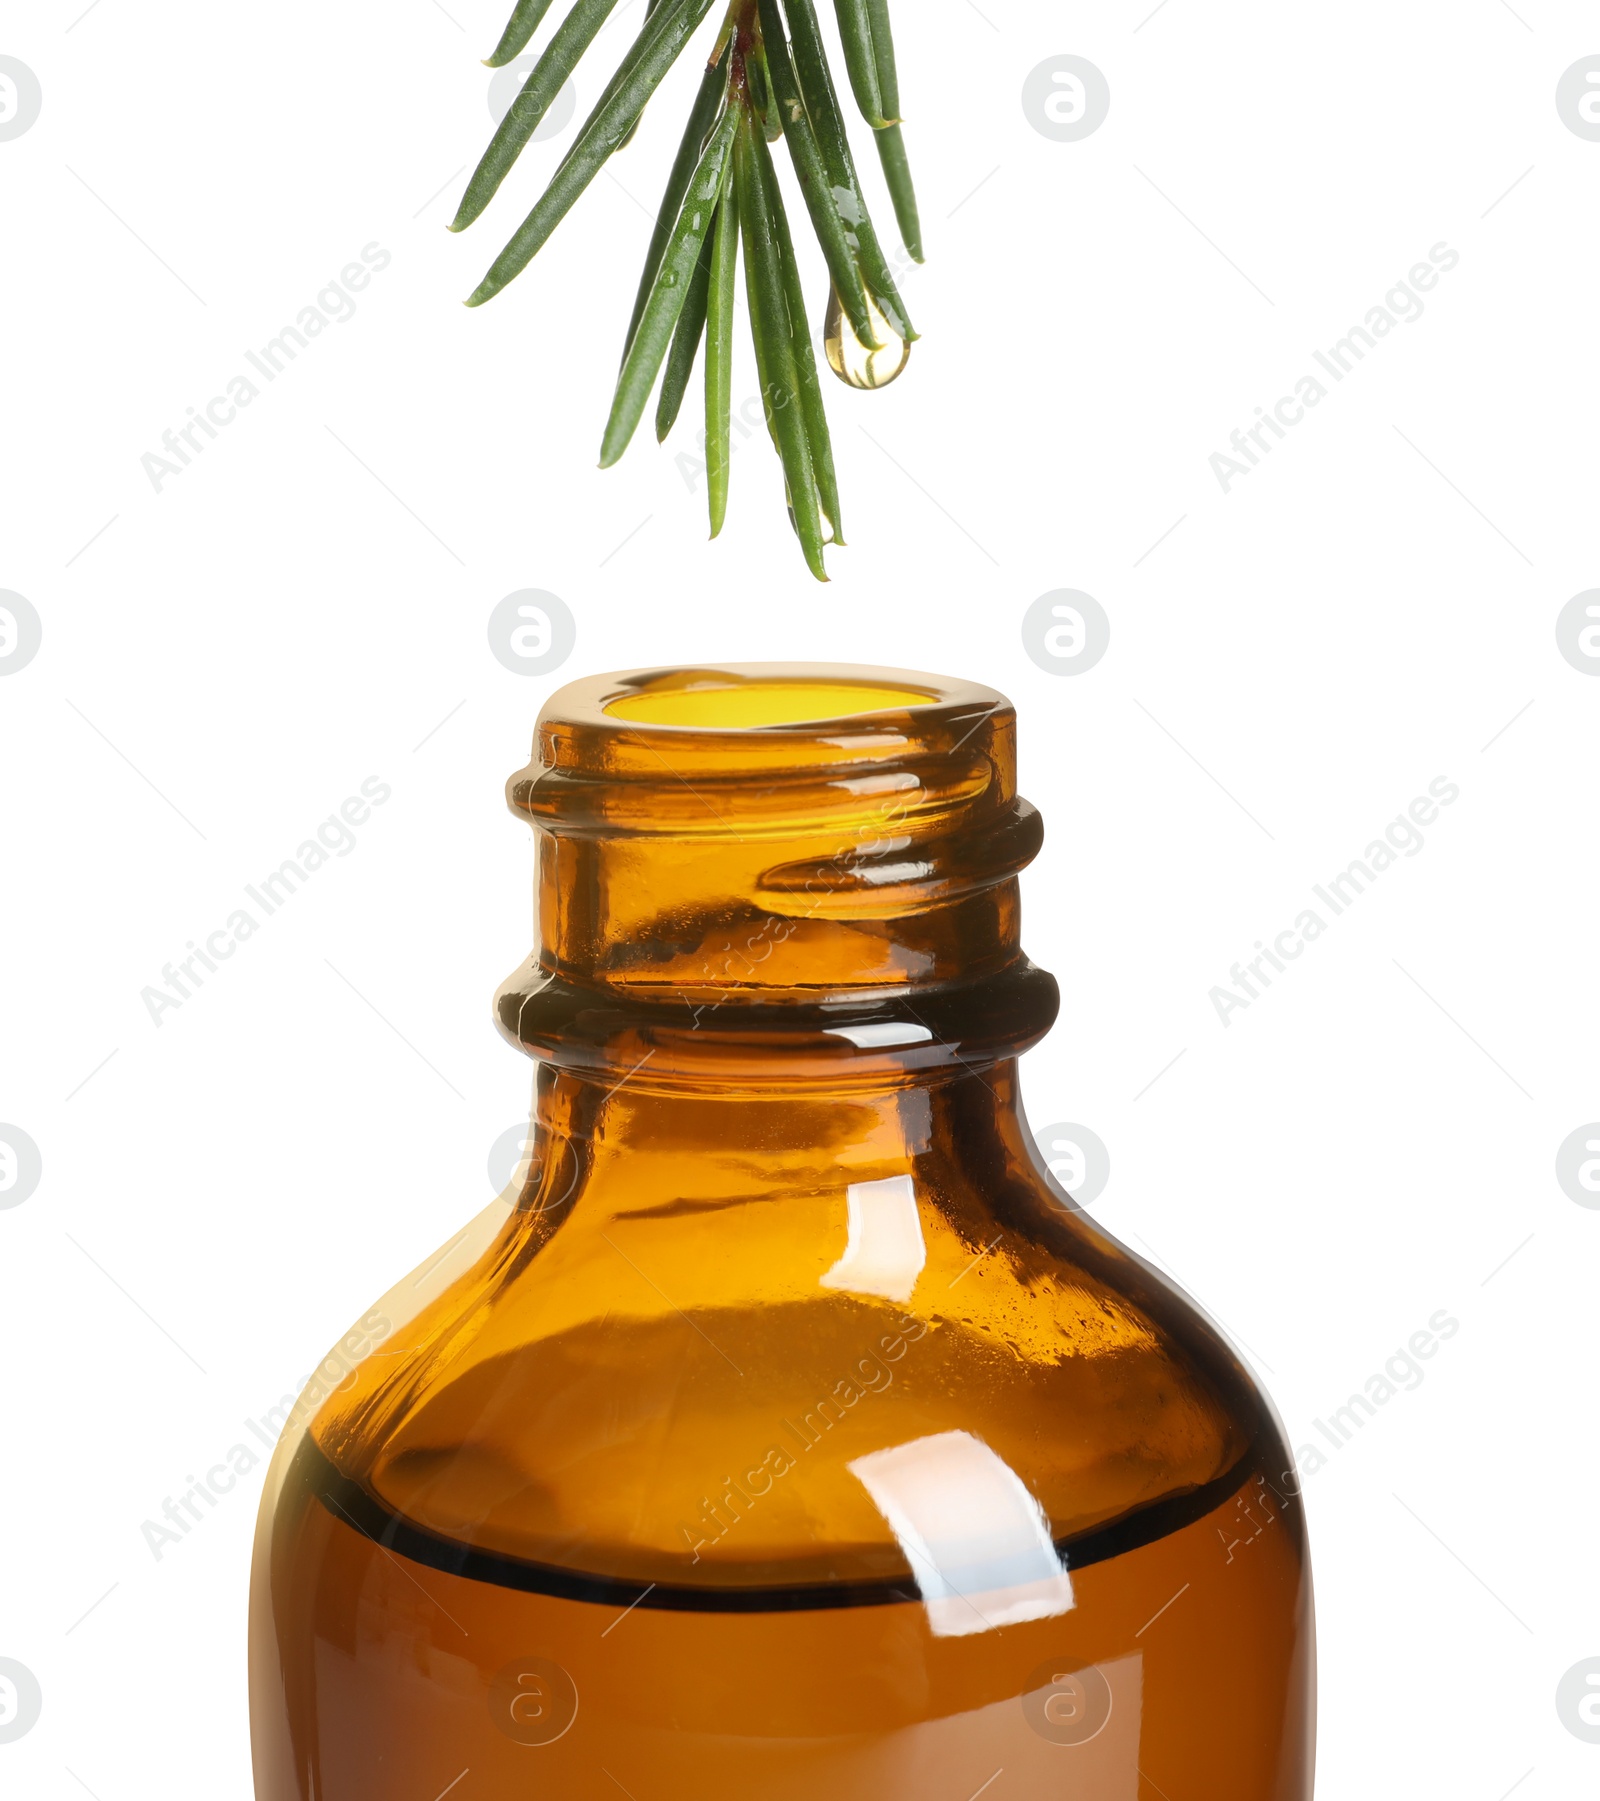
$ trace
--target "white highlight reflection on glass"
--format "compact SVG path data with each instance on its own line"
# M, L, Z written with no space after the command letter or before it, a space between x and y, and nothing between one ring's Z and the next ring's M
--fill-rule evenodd
M930 1630L936 1636L960 1636L1064 1613L1075 1605L1071 1579L1054 1547L1042 1508L1014 1471L982 1439L955 1429L857 1458L847 1467L862 1482L910 1561L925 1602Z
M924 1025L908 1022L877 1022L854 1027L834 1026L827 1028L828 1035L844 1038L860 1049L888 1048L932 1041L932 1030Z
M903 1303L909 1300L927 1257L912 1179L908 1174L847 1186L847 1242L844 1254L820 1279L822 1287L882 1297Z

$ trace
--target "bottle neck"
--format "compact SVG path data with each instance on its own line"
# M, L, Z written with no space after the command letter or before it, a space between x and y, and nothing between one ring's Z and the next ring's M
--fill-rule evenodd
M555 1229L582 1205L610 1218L696 1216L751 1203L831 1201L859 1186L910 1178L906 1193L949 1195L953 1187L998 1187L1002 1169L1027 1164L1032 1151L1020 1104L1015 1060L1004 1059L977 1071L903 1080L892 1085L861 1080L835 1091L800 1092L780 1083L741 1092L653 1083L644 1072L614 1083L543 1065L536 1080L531 1161L517 1206ZM685 1171L693 1169L693 1197L684 1194Z
M496 997L501 1030L523 1049L572 1073L606 1084L646 1071L648 1083L827 1090L944 1076L1012 1057L1042 1036L1055 1016L1056 984L1020 951L1017 873L1039 848L1039 816L1015 792L1015 716L997 694L948 683L939 695L864 686L825 690L914 699L918 704L811 723L751 727L725 723L797 685L750 670L601 678L558 695L540 724L533 761L508 784L510 804L536 827L538 949ZM711 724L672 723L703 709Z

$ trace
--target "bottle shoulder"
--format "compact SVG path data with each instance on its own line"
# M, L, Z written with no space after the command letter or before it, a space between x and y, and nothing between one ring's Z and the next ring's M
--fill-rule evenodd
M322 1407L311 1428L322 1453L382 1507L425 1530L513 1558L630 1578L738 1584L859 1578L904 1568L904 1554L871 1473L930 1444L1002 1467L1033 1500L1052 1539L1067 1543L1209 1487L1239 1468L1272 1424L1250 1378L1190 1302L1079 1214L1063 1208L1032 1169L984 1183L928 1165L911 1176L846 1185L844 1193L718 1195L641 1203L623 1171L590 1186L577 1207L513 1210L470 1268L395 1330Z

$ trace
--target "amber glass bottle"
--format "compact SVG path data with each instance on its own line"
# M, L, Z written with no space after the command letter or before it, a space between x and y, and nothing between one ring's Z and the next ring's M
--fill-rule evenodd
M1015 792L1015 714L1001 695L974 684L895 671L777 666L638 672L575 682L551 700L509 799L538 834L537 952L496 997L501 1030L539 1061L529 1159L500 1202L362 1318L302 1397L272 1468L255 1550L251 1685L257 1801L707 1801L971 1801L1305 1801L1311 1794L1313 1647L1310 1577L1292 1466L1270 1408L1225 1342L1192 1304L1078 1210L1041 1166L1020 1107L1015 1059L1052 1024L1057 988L1019 949L1018 873L1040 846L1040 818Z

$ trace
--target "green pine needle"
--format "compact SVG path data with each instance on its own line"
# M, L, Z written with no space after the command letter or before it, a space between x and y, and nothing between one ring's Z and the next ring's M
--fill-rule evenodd
M801 415L821 508L831 527L833 543L843 544L839 504L831 444L807 321L798 267L774 169L765 141L758 141L754 158L755 170L761 184L763 210L770 216L772 235L778 255L789 340Z
M466 303L478 306L499 292L525 268L621 141L691 34L710 9L711 0L674 0L660 9L643 28L613 82L589 116L573 146L542 195Z
M622 367L601 450L600 467L611 467L623 453L641 416L684 305L721 192L730 148L741 115L729 106L713 134L692 179L648 299Z
M793 57L801 88L839 209L852 229L863 275L886 319L902 338L911 341L916 337L867 212L811 0L786 0Z
M812 0L729 0L665 185L634 302L601 449L602 468L615 463L630 442L659 377L655 430L663 440L676 424L703 341L705 450L710 536L719 535L726 517L731 453L733 326L742 249L745 296L768 430L780 459L792 523L811 574L825 581L824 546L843 542L833 453L796 251L769 142L784 137L806 212L848 329L869 351L883 348L883 325L909 342L915 335L867 209ZM646 104L708 14L712 0L646 0L644 21L539 198L467 301L473 307L494 296L527 266L611 155L631 140ZM915 260L923 258L916 204L900 128L899 92L887 0L834 0L851 92L872 131L901 237ZM463 229L483 212L615 8L618 0L573 0L468 183L451 229ZM518 0L489 64L500 67L524 51L552 0Z
M702 243L699 257L685 297L664 367L655 422L657 442L664 441L676 422L705 330L716 216Z
M551 4L551 0L519 0L495 50L485 61L486 66L498 68L514 60L527 45Z
M833 281L857 337L872 349L880 345L872 322L853 229L841 215L838 197L830 184L812 125L804 105L774 0L760 0L766 57L775 97L798 182Z
M898 80L887 0L866 0L874 49L878 86L884 119L891 124L898 123L901 119Z
M461 231L480 215L532 136L582 56L616 4L618 0L577 0L507 111L469 183L450 229Z
M827 579L823 561L823 532L815 468L799 399L799 379L795 365L793 337L776 228L756 155L766 155L765 141L747 112L742 116L735 154L749 305L765 414L780 454L792 517L808 566L819 581Z
M726 514L730 455L731 373L735 289L740 229L739 225L737 184L731 181L726 185L714 228L711 273L707 297L705 387L706 467L711 538L720 534Z
M625 340L624 355L632 341L684 199L703 150L706 138L726 99L727 68L721 54L705 70L660 203Z
M878 64L873 41L872 26L865 0L836 0L836 13L852 90L863 118L877 131L888 123L880 90Z
M892 124L875 134L875 141L902 239L910 255L920 264L924 259L917 204L899 124Z

